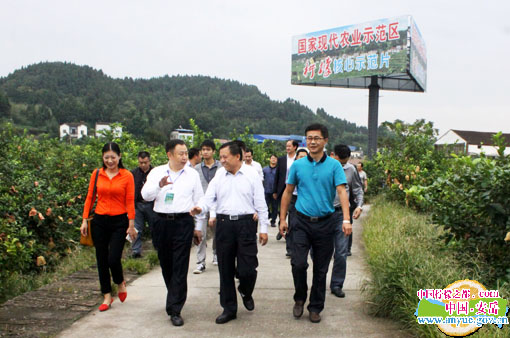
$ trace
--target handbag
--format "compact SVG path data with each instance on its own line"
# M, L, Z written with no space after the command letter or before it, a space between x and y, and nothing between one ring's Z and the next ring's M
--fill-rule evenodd
M80 244L84 245L85 246L94 246L94 245L91 233L91 222L93 218L93 216L91 216L92 209L93 207L94 201L96 197L97 179L98 179L99 169L96 169L96 174L95 178L93 191L92 196L94 200L92 201L89 212L89 218L86 219L87 223L87 236L85 236L81 235L80 240Z

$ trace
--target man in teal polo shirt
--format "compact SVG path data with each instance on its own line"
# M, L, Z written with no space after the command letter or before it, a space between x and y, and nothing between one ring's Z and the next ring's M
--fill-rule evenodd
M302 316L308 289L307 281L308 255L311 248L313 252L313 279L308 308L310 321L314 323L321 322L320 312L324 309L327 270L334 251L334 238L335 228L339 226L337 218L333 216L335 212L334 204L335 192L338 193L344 217L342 225L343 231L346 237L352 232L349 215L349 203L345 187L346 179L343 169L339 162L326 155L324 148L328 140L328 131L325 125L313 124L306 128L305 133L310 154L305 158L295 161L290 169L285 190L282 197L280 216L280 231L282 235L286 233L288 228L285 218L294 189L298 187L298 196L295 206L296 210L295 225L293 223L293 253L291 259L292 271L295 287L293 315L297 318Z

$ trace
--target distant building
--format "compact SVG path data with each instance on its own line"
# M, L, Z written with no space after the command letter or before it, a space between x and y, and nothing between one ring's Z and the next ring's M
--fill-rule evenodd
M493 157L498 156L497 147L494 146L493 137L496 133L494 132L487 132L469 131L455 130L451 129L439 138L434 145L436 149L440 150L442 149L449 152L453 152L459 154L465 154L471 156L479 156L482 152L487 156ZM510 134L503 134L503 135L507 142L510 142ZM505 155L510 155L510 148L505 148Z
M112 130L112 123L104 122L96 122L95 127L95 137L99 137L103 136L103 132L106 131L112 131L117 138L122 136L122 127L118 126L117 126Z
M59 128L60 132L60 138L70 137L72 138L79 139L83 137L83 136L87 136L88 131L86 125L82 123L62 123Z
M280 135L260 134L253 134L253 138L257 140L257 143L263 143L265 139L270 140L286 142L289 140L295 140L299 142L299 147L306 147L306 137L301 135Z
M184 141L188 141L191 143L193 143L194 136L194 132L193 131L188 129L184 129L181 127L178 129L173 130L170 135L170 139L179 139Z

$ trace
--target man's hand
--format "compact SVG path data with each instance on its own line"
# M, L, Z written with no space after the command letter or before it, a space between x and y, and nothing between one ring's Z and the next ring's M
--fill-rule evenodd
M259 233L259 243L263 246L267 244L268 240L268 234L266 233Z
M170 176L165 176L160 180L159 185L160 189L161 188L167 185L172 184L171 182L168 182L168 177Z
M211 228L214 228L216 224L216 217L210 217L208 222L208 226Z
M256 213L254 213L253 218L254 221L258 221L258 214Z
M278 197L277 193L273 193L272 197L273 195L273 199L277 200Z
M281 219L280 222L280 226L279 230L281 235L285 238L288 230L288 226L286 221L285 219Z
M352 234L352 225L349 223L343 223L342 225L342 229L344 233L345 238L346 237Z
M355 219L358 219L362 211L363 210L359 207L358 207L354 210L353 214L353 218Z
M202 211L202 209L200 207L197 206L193 207L190 211L190 215L193 216L200 214Z
M193 242L195 245L199 245L201 243L202 239L202 232L198 230L194 230L193 241Z

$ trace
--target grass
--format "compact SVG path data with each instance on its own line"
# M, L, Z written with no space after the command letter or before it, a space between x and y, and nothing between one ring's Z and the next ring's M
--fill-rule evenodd
M87 247L78 247L78 248L60 261L59 265L50 269L46 269L38 273L28 274L12 273L6 280L2 281L2 294L0 294L0 304L23 293L37 289L45 285L56 281L77 271L85 269L94 264L96 262L94 249Z
M93 266L96 262L95 249L88 247L82 247L80 246L69 255L62 259L60 263L51 269L44 270L39 273L27 274L12 273L7 279L2 282L0 297L0 304L10 299L22 294L39 288L45 285L52 283L73 273ZM131 271L141 275L150 271L155 265L159 264L158 256L156 251L152 249L146 249L143 257L138 259L131 258L126 254L131 251L129 246L124 247L124 257L122 263L125 271ZM113 284L114 289L117 286Z
M363 239L366 249L368 267L372 278L363 285L363 292L368 302L372 304L373 315L391 318L399 322L414 335L422 337L445 337L435 325L418 325L414 313L418 304L417 291L421 289L442 289L457 280L468 279L484 282L478 272L476 259L459 256L459 249L455 244L447 245L439 239L445 229L431 224L427 215L419 214L398 204L377 197L373 202L370 212L363 224ZM510 337L510 329L505 326L502 330L493 325L486 325L476 332L477 337ZM508 286L504 285L499 288L501 295L508 297Z

